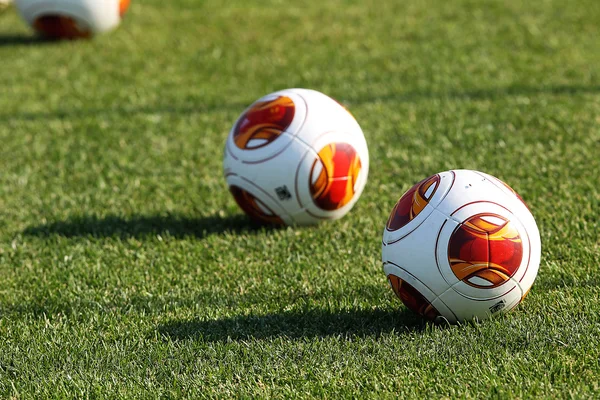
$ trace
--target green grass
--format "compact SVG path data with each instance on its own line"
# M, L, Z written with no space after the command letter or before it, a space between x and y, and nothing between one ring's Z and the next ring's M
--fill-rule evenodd
M88 397L240 397L585 398L600 397L600 217L600 3L596 1L377 1L306 1L301 6L287 1L136 0L120 30L88 42L46 43L36 41L12 9L0 17L0 398ZM481 323L447 327L430 326L402 306L387 285L380 264L380 238L386 218L397 198L417 180L450 168L474 168L501 177L526 199L541 229L543 252L539 276L529 296L513 313ZM227 192L220 165L225 136L239 113L255 98L284 87L310 87L343 101L361 123L370 147L371 171L367 188L354 210L342 220L312 228L258 229L249 224Z

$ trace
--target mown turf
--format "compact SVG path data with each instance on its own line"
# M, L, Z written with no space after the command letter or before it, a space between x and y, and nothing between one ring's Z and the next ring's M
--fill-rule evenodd
M135 1L120 31L88 42L52 43L36 41L12 9L0 17L0 397L239 397L588 398L600 396L600 249L598 232L600 201L600 2L596 1L357 1L171 1ZM539 224L544 251L539 276L529 296L513 313L483 323L449 327L430 326L404 308L388 288L380 264L380 237L388 213L401 193L429 174L453 168L476 168L504 179L526 199ZM310 87L343 101L361 123L371 150L371 176L361 200L346 218L314 228L258 229L248 223L226 190L221 168L223 141L237 115L255 98L284 87Z

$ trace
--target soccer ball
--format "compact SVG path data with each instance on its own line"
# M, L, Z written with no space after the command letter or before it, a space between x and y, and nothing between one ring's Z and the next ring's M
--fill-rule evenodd
M65 39L88 38L96 34L110 31L118 26L129 5L130 0L15 0L15 5L24 19L39 33L44 36L57 39Z
M317 91L305 89L287 89L270 94L259 99L244 111L232 128L226 142L224 158L224 174L230 190L240 208L256 221L273 224L302 225L315 224L322 220L337 219L348 213L358 199L367 181L369 162L368 148L361 128L352 115L341 105L329 97Z
M436 174L416 184L400 198L391 213L383 234L382 258L384 271L394 292L408 308L431 320L446 320L451 323L474 319L483 320L494 314L511 310L527 295L537 275L541 253L540 235L535 221L530 211L518 194L501 180L481 172L466 170L455 170Z
M13 0L0 0L0 11L3 10L12 4Z

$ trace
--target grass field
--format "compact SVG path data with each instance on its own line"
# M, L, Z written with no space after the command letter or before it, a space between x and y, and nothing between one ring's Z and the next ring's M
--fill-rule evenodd
M119 31L87 42L46 43L35 40L13 10L0 14L0 398L125 397L456 398L591 398L600 396L600 240L600 3L596 1L377 1L262 1L136 0ZM444 327L428 325L401 305L388 286L380 266L381 234L388 214L399 196L417 181L436 172L455 168L479 169L504 179L526 199L541 229L543 252L539 276L528 298L512 313L483 323ZM360 122L369 143L372 167L366 190L354 210L341 220L312 228L265 229L251 226L226 190L221 164L225 137L238 114L257 97L285 87L308 87L327 93L345 104Z

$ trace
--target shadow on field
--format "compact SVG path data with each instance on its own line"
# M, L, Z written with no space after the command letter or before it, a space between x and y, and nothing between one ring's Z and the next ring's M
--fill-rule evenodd
M256 316L241 316L207 321L195 320L173 321L159 326L158 330L160 334L172 339L179 340L194 338L215 342L234 340L263 339L280 337L295 338L308 338L334 336L372 336L377 337L383 334L394 331L421 331L427 326L426 322L414 313L402 307L402 310L355 310L335 312L319 310L286 312Z
M542 94L555 95L569 95L585 93L600 93L600 85L575 84L565 85L531 86L518 84L502 87L477 88L461 91L418 91L391 93L375 96L377 97L364 97L356 99L348 99L349 105L374 103L379 102L383 103L392 102L404 103L413 102L424 99L470 100L481 100L515 96L533 96Z
M217 234L227 232L254 232L265 230L276 229L276 227L266 226L257 224L244 215L240 214L232 216L225 216L213 215L205 217L192 218L180 215L134 216L126 218L112 215L99 218L95 216L79 216L70 218L66 220L26 228L22 233L26 235L42 237L56 235L67 237L101 237L138 238L156 235L163 235L181 238L191 236L202 238L212 234Z
M47 111L35 112L5 113L0 113L0 122L17 121L31 121L59 119L108 118L130 118L134 116L154 115L175 116L188 115L196 113L217 112L240 112L245 109L250 102L244 103L240 102L224 103L220 104L212 103L198 103L194 104L188 104L174 105L158 104L150 106L141 106L137 107L125 106L110 108L99 108L59 109Z
M514 85L503 87L484 88L461 91L433 91L429 90L401 92L384 94L373 97L368 96L340 98L341 102L351 106L375 103L410 103L430 99L463 100L481 100L515 96L533 96L542 94L561 95L569 95L585 93L600 93L600 85L573 84L571 85L556 85L540 86ZM0 113L0 122L17 121L31 121L55 119L74 119L106 117L127 118L138 115L183 115L204 112L225 111L240 112L253 100L249 98L248 102L192 104L176 105L160 105L136 107L102 108L77 108L59 109L41 112ZM42 38L22 36L21 39L25 45L29 40L33 44L44 42ZM0 35L0 48L2 45L2 40ZM19 41L18 36L13 39Z
M57 40L53 40L39 36L34 35L30 35L22 34L24 35L10 34L0 34L0 47L32 46L39 45L43 45L59 43Z

